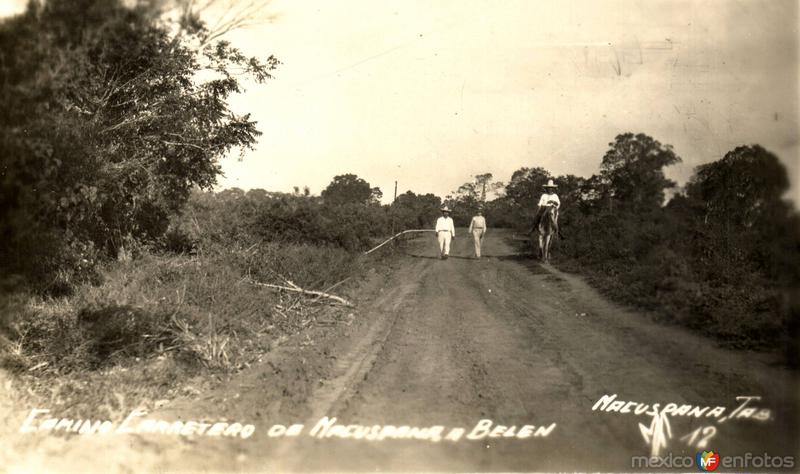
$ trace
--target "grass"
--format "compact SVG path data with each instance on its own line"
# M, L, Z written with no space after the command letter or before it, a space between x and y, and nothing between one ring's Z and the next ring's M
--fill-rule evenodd
M380 265L381 258L365 260L337 247L267 243L244 248L218 247L194 255L148 254L129 262L113 262L102 269L103 284L78 286L70 297L44 299L18 293L6 299L2 310L11 335L0 348L0 366L17 375L12 379L29 403L56 408L64 416L105 416L112 419L137 407L150 409L178 395L198 394L217 382L253 364L280 341L308 326L329 302L291 293L283 293L251 284L251 280L281 284L287 279L304 288L324 290L337 284L334 294L355 287L368 266Z

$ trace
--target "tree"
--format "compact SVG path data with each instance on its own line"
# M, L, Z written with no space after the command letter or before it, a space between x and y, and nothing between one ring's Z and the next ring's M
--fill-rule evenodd
M370 195L369 202L371 204L380 205L380 200L382 199L383 195L383 194L379 187L372 187L370 191Z
M510 228L518 227L521 228L529 224L527 219L518 219L518 209L515 209L513 202L505 196L501 196L492 200L487 201L484 206L484 214L490 227L495 228L499 227Z
M486 201L487 193L496 193L500 191L504 188L504 184L501 182L492 182L493 178L492 173L486 173L484 174L476 175L473 187L474 191L478 193L480 202L485 203Z
M610 148L602 159L600 175L610 190L610 197L624 207L636 210L652 209L661 206L664 200L665 189L675 186L675 182L666 178L663 172L663 168L681 161L669 145L663 145L656 140L644 134L625 133L617 136L614 142L609 144Z
M760 216L785 207L780 199L789 186L787 172L776 156L759 145L741 146L727 153L721 160L699 166L687 187L687 192L690 197L702 203L705 209L705 221L710 219L737 225L751 226Z
M789 186L788 174L776 156L759 145L738 147L727 153L721 160L699 166L687 186L687 207L696 211L698 234L704 236L704 253L715 257L719 267L724 266L726 275L749 268L757 270L769 278L787 281L794 285L800 280L800 220L792 205L781 198Z
M531 168L524 167L514 172L510 181L506 188L505 195L517 206L523 208L530 208L535 207L543 190L542 187L551 176L549 172L541 167Z
M439 213L441 206L441 199L430 193L423 195L418 195L408 190L406 193L400 194L391 206L392 212L401 229L426 228L431 226Z
M327 204L336 205L353 204L364 204L373 203L379 201L382 196L382 194L379 188L372 188L369 183L354 174L347 174L335 176L330 184L321 193L322 197Z
M44 3L30 2L26 13L0 23L0 149L4 171L0 187L1 254L4 270L23 271L33 263L26 256L35 253L51 272L106 256L124 256L131 244L156 239L166 230L168 216L181 209L193 187L211 188L220 172L219 160L235 149L243 150L253 146L259 133L249 116L235 114L228 108L227 97L241 90L235 70L264 82L279 62L272 56L264 62L245 56L222 40L198 50L191 45L193 34L202 34L202 24L191 34L176 34L155 21L146 7L127 8L118 0L50 0ZM26 248L35 240L36 251Z
M554 183L558 186L557 193L562 204L566 204L572 208L576 208L583 202L583 190L587 179L573 175L568 174L554 178Z
M304 186L302 189L298 186L293 186L293 195L297 196L310 197L310 189L308 186Z
M479 207L486 204L486 197L488 193L498 194L504 187L503 183L499 182L492 182L493 176L490 172L485 174L475 175L473 181L462 184L454 194L447 196L445 201L447 205L453 208L453 217L458 225L466 225Z
M158 12L170 16L177 14L177 20L183 29L187 31L199 31L201 44L207 44L225 35L233 30L254 25L264 21L270 21L275 18L274 14L265 14L266 8L271 0L249 0L243 1L223 0L162 0L163 8ZM203 22L202 18L208 18L207 22Z
M609 187L605 180L600 176L595 174L587 179L585 179L580 189L580 202L583 209L586 210L594 208L598 208L604 203L606 203L610 201Z

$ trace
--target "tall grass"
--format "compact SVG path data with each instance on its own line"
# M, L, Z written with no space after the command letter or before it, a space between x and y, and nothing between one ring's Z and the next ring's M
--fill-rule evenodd
M69 413L97 407L113 412L171 397L184 391L198 392L212 380L248 367L279 341L309 325L319 304L328 304L295 294L285 294L255 285L251 281L279 283L289 280L304 288L324 289L350 277L360 275L365 263L341 248L266 242L246 248L211 246L194 255L145 254L131 261L110 263L101 269L102 283L97 285L86 284L76 287L71 296L58 298L22 295L6 302L3 311L14 313L6 332L11 332L0 352L1 367L17 374L46 401L57 404L71 399ZM344 284L335 291L347 291Z

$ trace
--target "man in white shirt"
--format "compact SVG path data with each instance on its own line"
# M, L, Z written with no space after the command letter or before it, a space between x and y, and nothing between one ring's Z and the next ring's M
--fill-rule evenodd
M537 213L534 220L533 230L535 231L538 227L541 217L546 207L551 204L555 206L555 211L556 223L558 218L558 210L560 206L560 200L555 193L557 187L552 179L549 179L547 184L542 187L546 190L541 196L538 205Z
M450 209L446 206L441 208L442 216L437 219L435 229L439 246L440 254L440 259L447 259L449 255L451 241L455 236L455 232L453 220L450 216Z
M480 207L475 215L470 222L469 231L473 236L475 253L475 258L480 259L481 257L481 248L482 240L486 232L487 228L485 217L482 214L482 210Z

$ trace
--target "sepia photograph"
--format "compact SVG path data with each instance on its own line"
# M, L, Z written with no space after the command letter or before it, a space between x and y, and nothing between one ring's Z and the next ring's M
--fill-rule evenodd
M800 0L0 0L0 471L11 473L710 472L799 472L800 459Z

